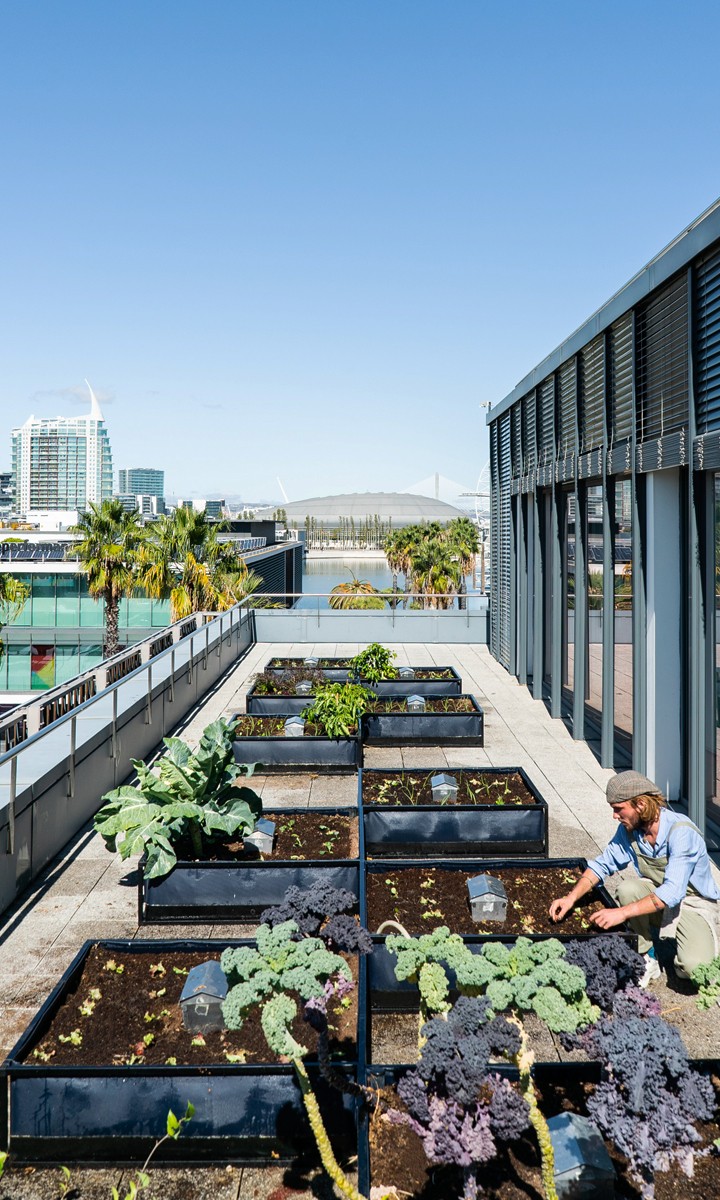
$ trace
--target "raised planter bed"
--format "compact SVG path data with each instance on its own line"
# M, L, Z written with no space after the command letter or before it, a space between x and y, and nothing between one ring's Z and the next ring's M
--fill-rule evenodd
M362 685L376 691L378 695L418 694L427 695L459 695L462 691L462 680L454 668L443 666L427 667L413 667L415 674L415 680L384 679L373 684L361 679ZM328 682L347 682L349 678L351 658L319 658L316 671L320 671ZM289 671L298 671L304 667L304 660L299 658L272 658L265 664L264 671L281 675Z
M359 800L362 813L366 854L376 857L421 856L425 854L474 857L479 855L516 854L548 855L548 805L521 768L439 768L434 770L364 769L359 774ZM430 780L441 772L452 775L458 783L458 803L441 804L433 801Z
M287 737L282 732L283 722L282 717L246 717L239 715L240 722L233 745L235 760L239 763L254 763L266 770L295 770L299 767L309 767L319 771L328 771L332 772L354 770L362 764L362 744L359 736L335 739L313 734L311 726L306 726L305 736L299 738Z
M462 680L455 670L449 667L435 668L414 668L416 675L414 680L386 679L373 683L361 678L359 682L368 690L380 697L393 696L407 696L415 694L431 697L448 696L458 696L462 694ZM282 679L287 673L281 669L266 667L266 673L276 673L281 691L270 693L255 682L248 691L246 698L246 713L261 715L299 712L311 702L311 697L296 696L292 683L296 676L298 682L304 675L294 667L290 672L291 678ZM313 678L322 673L325 682L347 682L350 674L348 669L312 671Z
M551 900L567 893L587 866L587 860L580 858L567 859L485 860L447 862L432 860L418 864L376 860L365 865L365 909L360 916L373 934L384 921L395 920L413 935L429 932L438 926L447 925L452 932L471 937L501 936L513 939L519 936L600 936L586 918L590 913L605 907L614 907L614 901L601 885L592 890L560 924L552 923L548 913ZM475 922L471 916L467 891L467 879L483 872L502 880L506 888L508 901L506 922Z
M358 1190L367 1197L372 1186L388 1190L395 1184L404 1200L461 1200L464 1191L461 1168L429 1166L419 1136L406 1126L396 1126L376 1117L363 1121L359 1145ZM535 1135L530 1130L510 1148L499 1146L499 1154L481 1167L483 1194L496 1200L516 1200L520 1197L544 1196L540 1173L540 1156ZM550 1118L568 1109L586 1115L585 1098L600 1077L599 1064L583 1062L536 1063L533 1070L544 1116ZM655 1173L655 1200L702 1200L720 1194L720 1156L710 1154L696 1160L694 1175L691 1180L674 1164L669 1171ZM386 1103L392 1104L395 1085L407 1067L388 1065L369 1069L367 1083L378 1090ZM628 1176L624 1158L608 1142L607 1147L617 1175L616 1190L606 1194L640 1200L640 1190ZM717 1126L699 1124L701 1143L710 1146L717 1133ZM702 1060L692 1064L703 1073L717 1076L718 1060ZM512 1080L518 1078L516 1068L499 1064L498 1073Z
M336 887L358 894L360 842L359 824L355 813L348 809L267 810L263 815L276 823L275 852L269 857L231 855L215 861L179 860L169 874L159 879L145 879L141 859L138 890L139 923L237 921L253 920L266 908L281 903L288 887L295 885L304 889L321 879ZM314 849L310 858L306 852L304 841Z
M484 714L475 697L468 694L454 697L426 699L427 711L420 713L407 712L406 699L389 697L376 701L371 711L364 714L362 719L363 739L369 745L403 746L408 743L426 745L482 746L484 742Z
M10 1099L6 1140L17 1162L87 1161L120 1163L144 1158L154 1140L164 1132L168 1108L180 1115L191 1100L196 1113L179 1140L165 1145L160 1157L183 1162L233 1159L248 1162L286 1160L314 1145L292 1066L270 1061L258 1019L253 1017L240 1032L205 1033L204 1044L192 1044L193 1033L183 1029L177 1005L188 966L218 957L228 942L111 941L85 944L0 1068ZM317 1093L334 1146L342 1154L353 1154L355 1144L355 1113L351 1101L318 1082ZM341 1069L355 1073L360 1029L356 1004L334 1016ZM95 986L102 994L91 1014L83 1017L78 1008ZM153 1014L166 1009L172 1015L147 1022L144 1014L149 1008ZM299 1031L307 1046L312 1033L300 1017ZM246 1063L231 1063L226 1055L246 1051ZM156 1035L151 1047L141 1041L150 1028ZM315 1083L318 1077L310 1056L306 1064ZM70 1038L76 1029L83 1038L79 1047ZM115 970L104 969L105 962L115 962ZM178 1066L164 1061L176 1057Z

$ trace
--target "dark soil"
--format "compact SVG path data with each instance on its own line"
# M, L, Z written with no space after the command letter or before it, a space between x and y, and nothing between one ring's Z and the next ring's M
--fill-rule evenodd
M183 1027L179 1000L189 968L209 960L206 952L164 951L156 957L151 953L112 953L97 945L91 949L78 983L56 1012L49 1027L23 1058L32 1065L162 1065L175 1058L178 1065L228 1064L228 1054L242 1054L246 1063L278 1061L268 1048L260 1023L260 1011L252 1013L240 1031L216 1031L205 1033L200 1044L192 1044L197 1035ZM330 1046L333 1056L352 1060L356 1054L357 991L352 993L350 1008L344 1009L331 1002L328 1007L332 1036ZM294 1036L314 1054L318 1037L300 1014L293 1025ZM81 1044L60 1040L80 1034ZM90 995L96 989L101 993L99 998ZM356 963L350 959L351 970L356 971Z
M451 669L440 669L429 667L414 667L415 678L421 680L449 680L454 678ZM269 661L266 670L298 671L303 669L303 660L298 658L274 658ZM328 659L320 658L317 669L321 672L323 668L349 669L351 665L351 660L346 658ZM304 673L298 676L302 678L309 678L308 669L304 667ZM383 677L387 679L395 678L394 676Z
M427 1200L457 1200L463 1193L461 1170L453 1167L429 1166L419 1137L409 1127L390 1125L378 1111L370 1121L371 1180L373 1187L396 1188L398 1196ZM480 1168L479 1176L484 1200L543 1200L544 1194L540 1174L540 1157L534 1135L528 1133L508 1147L500 1145L498 1156ZM676 1166L655 1176L655 1200L709 1200L720 1195L720 1156L713 1154L696 1161L694 1177L690 1179ZM547 1118L567 1110L585 1113L585 1101L593 1086L572 1081L545 1087L539 1097L541 1109ZM628 1176L624 1157L607 1145L618 1176L614 1195L625 1200L639 1200L641 1192ZM702 1147L711 1145L720 1130L717 1122L698 1126ZM392 1088L381 1091L381 1107L404 1108Z
M446 697L422 697L425 701L425 712L434 714L463 713L477 712L471 698L467 696L448 696ZM379 698L372 701L368 706L368 711L375 713L409 713L407 699L403 697L396 700L389 698Z
M241 841L215 842L208 846L208 853L200 860L196 860L189 843L179 843L175 850L179 861L242 861L255 860L274 861L357 858L359 852L357 822L357 817L325 813L302 812L267 814L268 818L275 821L275 837L272 855L260 855L253 846L245 847Z
M364 772L363 779L362 801L364 805L375 804L390 806L438 806L432 797L431 780L439 771L408 770L400 772ZM457 805L489 806L526 805L537 803L518 772L506 772L495 774L473 771L450 770L458 786Z
M582 873L582 868L554 867L530 868L522 867L492 868L492 875L503 880L508 898L507 915L505 923L472 921L466 883L468 879L482 872L482 866L472 870L411 867L367 874L368 925L372 932L387 919L399 922L411 935L428 932L441 925L447 925L452 932L463 934L506 934L514 936L525 934L587 934L595 931L587 919L589 913L602 909L603 903L590 892L559 925L550 921L549 908L552 901L570 891Z
M286 717L239 715L236 730L236 737L271 737L284 736L284 724ZM305 722L304 737L326 737L324 731L320 726L310 722ZM352 736L357 732L356 727L353 731ZM308 698L309 704L312 699Z

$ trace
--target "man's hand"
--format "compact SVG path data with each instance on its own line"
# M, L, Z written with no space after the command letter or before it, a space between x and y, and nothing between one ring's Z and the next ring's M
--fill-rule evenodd
M575 900L569 895L553 900L550 906L549 914L553 922L560 922L574 907Z
M615 908L611 909L602 909L589 915L589 920L596 928L607 930L622 924L625 920L625 913L623 908Z

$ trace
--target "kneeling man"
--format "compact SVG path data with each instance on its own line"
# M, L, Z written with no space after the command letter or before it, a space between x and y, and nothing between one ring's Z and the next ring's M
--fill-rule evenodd
M606 797L620 826L603 853L591 861L576 885L568 894L551 902L550 915L553 921L561 921L579 900L607 877L627 867L634 868L634 876L619 881L616 897L619 907L595 912L588 918L597 928L608 930L626 921L638 935L638 949L646 957L646 969L639 985L645 987L661 974L654 947L656 937L676 939L675 972L686 979L698 965L711 961L720 951L720 890L713 877L707 848L699 830L689 819L666 808L662 792L646 776L632 770L615 775L607 785Z

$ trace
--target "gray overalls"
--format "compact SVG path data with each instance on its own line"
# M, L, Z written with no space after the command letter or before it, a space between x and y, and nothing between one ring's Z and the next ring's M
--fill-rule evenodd
M675 938L677 944L675 962L676 974L688 978L698 965L711 961L720 951L720 902L701 897L690 884L684 899L677 906L664 908L659 912L629 919L628 923L638 935L638 951L647 954L653 943L653 933L661 938ZM630 835L638 865L639 876L619 880L617 898L619 905L627 905L652 893L663 883L668 861L667 857L650 857L641 853L638 844L638 833L634 831ZM676 822L673 829L685 826L697 828L690 820ZM668 841L673 837L671 829Z

